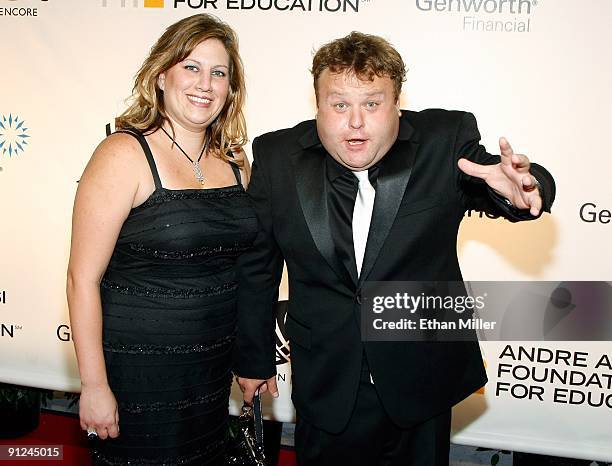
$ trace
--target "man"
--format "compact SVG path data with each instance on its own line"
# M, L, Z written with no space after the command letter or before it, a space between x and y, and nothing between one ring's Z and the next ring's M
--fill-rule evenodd
M475 118L469 113L434 110L415 112L399 110L399 97L406 67L397 51L384 39L356 32L323 46L314 56L312 69L318 109L316 121L304 121L293 128L262 135L253 141L254 164L249 190L261 227L254 246L240 260L239 311L236 373L246 401L250 401L256 389L276 395L274 344L274 308L284 260L287 264L290 299L285 329L291 342L292 398L297 412L296 449L300 466L447 465L451 407L487 382L477 342L362 342L360 331L361 290L365 281L462 281L456 251L457 230L466 209L476 209L501 214L513 221L533 219L549 209L554 197L554 183L547 171L514 152L506 140L500 139L501 156L489 155L480 144Z

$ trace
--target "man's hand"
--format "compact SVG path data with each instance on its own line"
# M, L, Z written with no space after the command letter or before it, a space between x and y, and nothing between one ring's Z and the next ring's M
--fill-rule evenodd
M260 394L268 392L275 398L279 397L276 379L276 375L266 380L260 379L253 379L237 377L237 381L243 393L244 401L248 404L252 404L253 397L258 388Z
M518 209L529 209L532 216L538 216L542 207L542 199L538 189L535 177L529 173L530 163L529 159L524 155L514 153L508 141L502 137L499 141L501 156L501 162L495 165L483 165L475 163L463 158L458 161L459 168L468 175L484 180L488 186L507 199Z

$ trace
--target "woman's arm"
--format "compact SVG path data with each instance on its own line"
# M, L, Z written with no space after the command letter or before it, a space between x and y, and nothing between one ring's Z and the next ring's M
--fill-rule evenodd
M137 197L143 162L146 167L146 160L136 140L127 134L115 134L103 141L95 151L83 174L78 187L73 211L71 247L67 278L67 293L72 332L81 380L80 420L82 429L95 428L102 439L118 436L118 417L116 401L108 385L102 346L102 313L99 286L114 248L119 232Z

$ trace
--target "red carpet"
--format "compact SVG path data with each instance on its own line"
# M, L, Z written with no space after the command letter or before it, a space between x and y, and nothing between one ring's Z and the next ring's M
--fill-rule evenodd
M47 413L42 413L39 426L35 431L26 436L15 439L0 439L0 445L29 446L56 446L63 445L63 461L51 460L21 460L17 461L9 460L0 460L0 464L5 465L23 466L27 464L34 464L38 466L63 464L67 465L90 466L90 461L87 440L80 428L78 419L72 416Z
M87 466L91 465L86 437L80 428L78 420L75 416L42 412L39 427L29 435L15 439L0 439L0 445L7 445L24 447L31 446L56 446L63 445L63 461L35 460L0 460L1 466L23 466L31 464L37 466L47 465L52 466L62 465L81 466ZM278 466L296 466L294 451L281 449Z
M281 448L279 455L279 459L278 466L297 466L295 454L293 450L285 449Z

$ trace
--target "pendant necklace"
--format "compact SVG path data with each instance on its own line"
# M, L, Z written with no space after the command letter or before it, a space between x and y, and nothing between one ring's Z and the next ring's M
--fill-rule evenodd
M204 144L197 160L193 160L181 147L171 135L161 126L160 127L161 129L183 154L189 161L192 165L192 168L194 172L195 178L199 181L201 185L204 185L205 179L202 171L200 166L200 162L207 146L207 143Z

